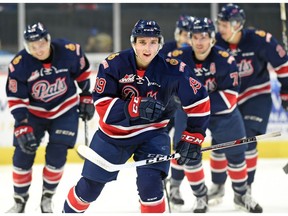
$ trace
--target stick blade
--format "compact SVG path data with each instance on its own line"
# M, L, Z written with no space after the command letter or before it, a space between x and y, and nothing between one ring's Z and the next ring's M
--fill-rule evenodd
M288 173L288 162L283 168L284 171L287 175Z
M112 169L114 168L110 166L112 165L108 162L98 154L90 148L88 146L80 145L79 145L77 149L78 153L88 160L102 168L109 172L113 172L118 170Z
M257 138L257 140L262 140L263 139L270 138L274 137L281 136L281 131L277 131L269 133L256 136Z

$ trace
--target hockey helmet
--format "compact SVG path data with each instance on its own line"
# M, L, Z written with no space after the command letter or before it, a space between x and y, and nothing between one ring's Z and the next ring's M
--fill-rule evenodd
M137 37L155 37L159 38L159 44L162 46L164 43L164 39L162 35L161 36L161 31L159 26L156 21L150 20L144 20L140 19L135 25L132 31L130 38L130 42L133 43L135 42Z
M178 30L183 30L188 32L191 27L191 25L192 25L195 18L196 17L185 15L180 15L178 21L176 21L176 28L180 29Z
M198 33L208 33L210 37L214 39L215 37L215 27L212 20L208 18L204 17L205 18L196 18L191 26L189 33L191 38L193 34Z
M180 40L179 36L182 32L183 31L189 32L189 28L190 29L192 25L194 20L195 20L195 17L186 15L180 15L178 21L176 21L176 27L174 33L174 37L177 42Z
M38 22L38 23L30 25L27 26L24 32L24 37L25 41L30 42L38 41L39 40L43 38L47 39L49 36L49 34L47 30L42 23Z
M236 23L240 23L243 26L245 22L246 16L244 10L239 7L238 5L234 4L228 4L224 6L223 6L221 10L218 14L217 16L217 20L223 21L227 21L231 23L233 27Z

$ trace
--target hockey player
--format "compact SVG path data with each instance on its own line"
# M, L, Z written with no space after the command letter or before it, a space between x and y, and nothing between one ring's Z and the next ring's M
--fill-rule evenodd
M7 212L12 213L23 213L29 196L28 192L32 179L32 169L37 149L45 133L48 132L49 136L49 140L46 147L45 164L43 171L43 183L42 196L40 205L42 213L52 213L52 198L61 179L66 161L67 154L67 150L74 147L76 141L77 135L79 116L84 120L89 120L93 117L95 110L93 103L92 95L89 91L90 87L90 65L85 55L78 44L62 39L58 39L51 41L51 37L47 30L40 22L27 26L24 32L24 43L25 49L21 50L13 59L9 65L9 72L6 87L9 107L15 120L14 139L13 144L15 147L13 158L13 171L14 195L15 205ZM75 80L81 89L80 98L80 105Z
M214 46L215 42L215 28L211 19L205 18L196 18L190 31L192 47L183 48L173 51L171 56L181 60L187 64L193 71L200 82L205 85L210 97L211 105L211 116L208 128L211 132L212 140L212 145L243 138L245 137L245 131L242 117L237 107L237 100L239 88L239 75L237 66L234 57L220 47ZM249 212L261 212L259 205L252 206L253 199L247 192L247 173L245 157L245 150L247 145L237 147L214 151L218 154L226 156L228 163L228 173L232 182L232 186L235 196L234 202L242 207L246 207ZM187 163L184 167L185 174L193 192L197 199L195 204L194 213L205 213L207 210L208 199L203 170L201 159ZM176 169L181 169L174 159L171 166ZM182 179L175 175L178 181Z
M190 46L190 42L188 36L188 34L190 26L193 22L194 18L193 16L185 15L180 15L178 19L178 21L176 21L176 27L174 33L174 40L170 41L164 43L163 47L159 52L159 54L163 55L163 57L166 57L168 53L178 48L184 47L186 46Z
M181 157L177 160L179 164L185 164L201 156L200 150L205 134L210 115L210 101L206 90L197 80L183 62L170 58L163 59L158 53L163 43L163 39L158 24L152 20L139 20L134 27L130 38L132 49L125 50L111 55L103 61L99 68L93 95L96 111L99 115L99 128L95 133L90 145L90 148L112 163L123 164L133 155L135 161L158 155L166 155L170 153L170 138L165 128L174 111L170 106L171 95L177 94L184 110L188 114L187 127L178 146ZM84 213L91 203L97 199L106 183L117 179L118 172L109 172L85 159L81 178L70 190L66 199L63 212L68 213ZM138 188L140 208L142 213L161 213L165 211L165 202L162 181L167 176L170 162L165 162L137 167L137 179L136 183Z
M279 82L282 84L280 93L284 109L288 110L288 56L283 48L270 33L260 30L243 28L245 21L245 13L238 5L232 4L227 4L221 10L217 17L218 32L216 36L217 45L221 46L234 56L238 66L241 79L241 85L238 100L238 106L244 120L246 135L248 137L264 134L266 130L270 113L272 108L271 90L269 72L267 68L268 61L273 66L277 74ZM211 199L224 196L224 185L226 178L226 166L225 157L215 153L211 156L212 174L212 181L214 183L209 193ZM248 184L249 192L251 192L251 186L254 180L257 163L257 142L248 144L246 152L246 159L248 174Z

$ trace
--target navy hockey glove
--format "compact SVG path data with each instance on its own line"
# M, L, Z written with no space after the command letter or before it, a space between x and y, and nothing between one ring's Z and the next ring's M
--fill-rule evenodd
M126 103L126 112L129 116L131 120L135 120L139 118L151 121L152 122L156 120L161 117L163 112L165 109L164 105L161 102L150 97L132 97L130 101Z
M281 92L280 95L282 103L282 107L283 107L285 111L288 111L288 93Z
M191 161L193 161L201 159L202 155L201 150L201 145L204 140L205 137L200 133L190 133L186 131L184 131L182 135L181 139L177 145L176 146L176 152L180 154L181 156L177 161L178 164L181 165L189 163Z
M39 145L37 142L33 132L33 128L27 123L22 123L17 126L16 126L14 130L14 134L21 149L24 153L29 154L35 154L37 149Z
M82 118L83 122L85 120L91 120L93 117L95 112L95 108L93 102L92 94L89 92L82 92L80 95L79 113L79 117Z

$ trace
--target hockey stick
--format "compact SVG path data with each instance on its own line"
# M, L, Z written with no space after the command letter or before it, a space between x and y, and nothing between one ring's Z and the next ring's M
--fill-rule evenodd
M134 162L131 162L123 164L113 164L108 161L102 157L90 148L87 146L80 145L78 148L78 153L88 160L104 169L109 172L113 172L118 171L125 168L129 168L142 166L170 160L172 159L176 159L180 157L180 153L176 153L168 155L164 155L151 158L147 158L147 159ZM262 134L264 135L255 136L247 138L244 138L215 145L214 145L207 147L201 149L201 152L207 152L205 151L215 150L233 147L241 145L246 144L268 138L276 137L281 135L281 132L271 132L273 133Z
M286 32L286 12L285 3L280 3L280 15L282 23L282 38L285 50L286 50L287 53L288 51L287 37Z
M84 126L85 140L85 146L89 146L88 140L89 142L88 128L87 119L85 119L84 122Z
M89 146L88 140L89 142L88 128L87 119L83 120L84 122L84 127L85 141L85 146L89 147L87 146ZM86 158L84 157L77 151L78 154L80 158L84 160Z

